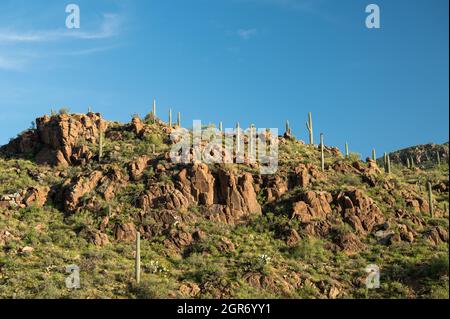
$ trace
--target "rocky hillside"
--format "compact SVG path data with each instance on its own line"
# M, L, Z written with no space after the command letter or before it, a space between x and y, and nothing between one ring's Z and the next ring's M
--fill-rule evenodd
M331 298L448 298L448 166L445 162L424 168L397 165L395 154L390 174L379 168L375 161L343 156L337 148L325 147L325 170L321 169L321 149L296 140L287 134L279 139L279 168L275 175L261 175L257 164L175 164L169 158L171 126L149 115L145 120L135 117L128 124L106 121L98 113L47 115L36 120L36 128L26 131L1 148L0 167L0 298L9 298ZM65 287L65 266L78 264L81 274L81 289L71 291ZM137 285L134 280L134 243L138 231L142 237L142 281ZM367 290L365 267L375 263L381 270L381 287ZM427 180L432 184L431 204L426 187ZM100 132L105 132L101 148L99 144Z
M408 161L413 164L409 165L416 165L423 168L427 168L435 166L439 161L442 164L449 164L449 144L448 142L444 144L431 144L419 145L407 148L391 153L390 156L390 160L398 164L408 165Z

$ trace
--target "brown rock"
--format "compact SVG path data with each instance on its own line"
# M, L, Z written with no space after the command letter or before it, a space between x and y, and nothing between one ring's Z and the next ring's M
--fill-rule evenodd
M133 117L131 124L131 129L136 135L140 135L143 131L144 127L144 125L139 117Z
M97 144L99 133L99 128L106 129L106 122L101 119L99 115L92 113L86 114L74 114L70 115L64 114L51 117L46 116L36 119L37 130L39 137L39 142L44 145L36 159L38 163L56 165L67 165L73 164L83 158L89 158L93 155L86 153L89 149L80 147L79 142L80 138L87 142Z
M93 191L96 187L98 183L103 176L102 172L98 171L94 171L86 176L79 176L75 177L65 190L63 199L64 209L69 212L74 212L78 207L80 199L85 195Z
M189 199L184 196L182 192L176 189L170 185L151 185L149 189L145 194L141 195L138 199L138 207L143 209L144 211L148 211L152 209L161 208L172 210L180 210L185 211L189 206Z
M371 198L363 194L362 190L356 190L352 191L342 192L336 196L335 202L338 208L338 211L343 213L344 220L346 220L358 233L363 234L367 231L371 232L374 227L384 222L384 216L381 211Z
M336 236L335 241L339 248L347 254L352 255L360 251L363 247L363 245L355 234L351 232L346 232L344 233L340 233Z
M217 245L218 250L223 253L235 252L235 246L228 238L222 237Z
M331 194L326 192L320 192L308 191L301 196L302 200L293 204L293 212L292 217L297 218L303 222L308 222L314 219L324 219L326 215L332 212L330 204L333 199Z
M33 187L29 188L24 196L23 200L23 204L27 206L25 207L30 207L31 205L35 205L38 207L42 207L46 204L48 194L50 190L48 187Z
M301 239L299 235L295 229L290 229L286 235L287 235L286 241L287 245L291 246L295 246L300 240Z
M448 242L449 240L449 235L448 230L440 226L436 226L425 233L425 236L432 244L437 245L443 242Z
M128 242L135 241L136 239L136 229L134 224L132 223L128 223L121 225L117 224L115 227L114 232L115 239L119 241L124 241Z
M4 229L0 229L0 247L4 246L6 244L10 241L13 240L17 240L18 238L12 235L8 230Z
M195 297L200 293L200 289L198 285L194 283L188 282L189 283L184 283L180 286L179 291L182 296L187 297Z

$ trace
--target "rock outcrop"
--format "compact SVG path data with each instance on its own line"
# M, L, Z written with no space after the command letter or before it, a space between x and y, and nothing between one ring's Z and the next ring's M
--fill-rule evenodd
M69 166L70 165L80 165L86 163L94 156L85 144L97 144L100 128L104 131L107 126L106 121L102 120L99 114L89 113L87 114L65 114L55 115L50 117L46 115L36 119L36 129L26 131L3 148L2 149L6 154L29 155L34 156L37 163L43 164Z
M335 198L335 202L338 208L338 212L342 213L343 219L353 227L357 234L365 234L372 231L374 227L384 222L384 216L381 211L372 199L361 191L357 189L353 191L340 192Z

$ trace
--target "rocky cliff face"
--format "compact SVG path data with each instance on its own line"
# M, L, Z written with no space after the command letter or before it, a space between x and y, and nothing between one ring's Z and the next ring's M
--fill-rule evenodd
M36 119L36 129L27 131L9 143L7 146L2 148L3 152L8 154L25 155L29 155L33 156L38 164L60 165L64 166L84 164L92 158L93 154L88 147L89 144L97 144L99 137L99 129L105 130L107 126L106 121L102 120L98 114L90 113L88 114L76 114L72 115L62 114L49 117L48 115Z

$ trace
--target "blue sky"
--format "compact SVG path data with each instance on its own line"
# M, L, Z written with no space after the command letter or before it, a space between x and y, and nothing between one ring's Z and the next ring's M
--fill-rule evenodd
M144 115L150 111L153 98L157 99L159 115L165 120L170 106L176 112L181 111L184 125L195 119L215 123L222 120L225 127L232 127L238 120L242 126L253 123L258 127L278 127L283 131L286 118L290 121L293 132L299 139L308 140L305 125L308 111L312 111L316 136L323 131L327 144L342 148L347 140L351 150L368 157L372 148L376 148L379 154L416 144L432 142L441 143L449 140L449 103L448 0L181 0L76 0L69 2L58 0L0 0L0 145L27 128L36 117L67 105L72 112L85 112L89 104L108 119L128 122L133 113ZM65 29L65 6L70 3L77 3L81 10L81 27L78 31ZM381 29L367 29L365 7L371 3L377 3L381 10Z

